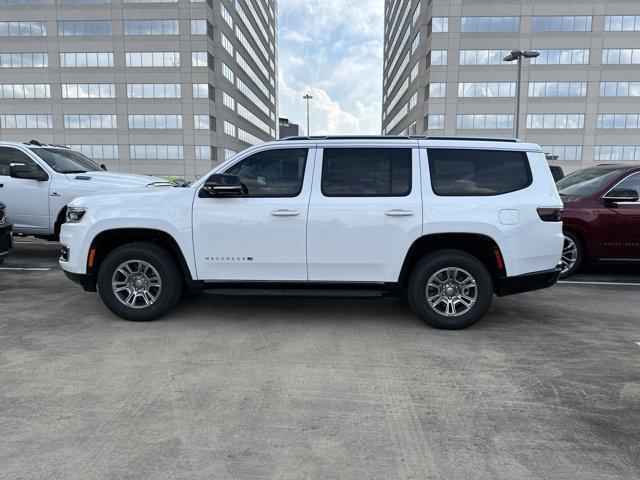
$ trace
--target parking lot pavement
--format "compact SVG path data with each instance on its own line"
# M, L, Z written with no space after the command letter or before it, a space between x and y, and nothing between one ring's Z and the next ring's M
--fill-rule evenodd
M86 294L65 278L56 265L58 245L21 240L0 271L0 459L2 478L325 479L627 479L640 477L640 339L640 285L640 276L631 271L608 273L602 270L573 277L573 281L597 280L602 284L564 283L544 291L496 299L487 318L472 328L456 332L434 330L422 324L401 299L331 300L222 298L206 295L183 302L171 315L154 323L128 323L110 315L96 294Z

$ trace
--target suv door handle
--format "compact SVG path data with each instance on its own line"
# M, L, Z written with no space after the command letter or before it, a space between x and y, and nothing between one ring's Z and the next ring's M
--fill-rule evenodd
M292 216L296 216L300 214L300 210L294 210L281 209L273 211L270 213L274 216L285 217Z
M390 216L410 216L414 215L414 210L396 209L385 210L385 215Z

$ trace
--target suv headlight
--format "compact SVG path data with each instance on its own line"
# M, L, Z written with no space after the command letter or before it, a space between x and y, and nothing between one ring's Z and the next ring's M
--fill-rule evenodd
M66 223L79 223L83 218L86 212L86 208L68 207L66 214Z

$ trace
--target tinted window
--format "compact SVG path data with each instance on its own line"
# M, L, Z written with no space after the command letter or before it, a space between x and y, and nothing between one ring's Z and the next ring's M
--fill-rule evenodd
M15 163L22 163L34 170L38 170L40 169L37 164L24 153L14 148L9 148L5 147L0 149L0 176L10 176L10 164Z
M103 169L90 159L80 153L65 149L43 148L32 148L31 150L47 163L54 171L65 174L78 173L83 173L91 171L100 171Z
M247 187L249 197L293 197L298 195L302 188L308 149L280 149L266 151L257 153L241 161L227 169L225 173L237 175Z
M640 172L629 177L628 177L617 185L616 184L615 190L630 190L634 191L640 195Z
M365 148L340 148L338 149L324 149L321 186L324 196L344 197L353 196L407 196L411 190L411 149Z
M592 195L618 176L622 173L622 169L598 168L589 168L577 171L558 181L556 185L558 190L561 195L586 197Z
M435 149L429 149L428 154L432 186L435 194L443 196L482 196L502 194L526 188L531 182L531 176L527 158L525 152L516 152L493 150Z

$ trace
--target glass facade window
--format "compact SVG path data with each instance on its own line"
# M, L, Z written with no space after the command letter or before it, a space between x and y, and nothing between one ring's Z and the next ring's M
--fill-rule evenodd
M430 114L425 117L425 125L427 130L440 130L444 129L444 114Z
M264 142L263 141L263 140L256 136L238 127L237 129L238 135L238 139L242 141L251 145L256 145Z
M179 1L177 0L122 0L123 4L129 4L127 3L134 4L138 4L157 3L176 3Z
M442 66L447 65L447 50L433 50L428 53L427 58L427 66Z
M192 52L192 66L195 67L207 67L208 65L208 54L205 50L204 52Z
M163 35L179 35L179 25L178 20L124 20L124 36L140 36Z
M56 0L56 3L59 4L63 5L70 4L106 4L111 3L111 0Z
M607 97L640 97L640 82L600 82L600 96Z
M494 16L492 17L484 16L478 17L461 17L461 32L519 32L520 28L520 17L512 16Z
M430 98L444 98L446 94L446 82L435 82L427 84L426 93L425 97Z
M510 54L510 50L461 50L460 52L459 65L496 65L509 66L513 63L503 61L503 58Z
M515 97L516 85L514 82L464 82L458 84L458 97L463 98L488 98L511 97Z
M224 156L225 160L226 160L236 155L237 153L237 151L225 148L224 151Z
M220 2L220 10L222 18L223 18L228 25L229 27L233 29L234 23L233 24L233 19L230 13L222 2Z
M538 50L540 54L538 57L530 59L532 65L574 64L589 64L589 49L552 49L550 50Z
M223 92L223 104L230 109L235 111L236 103L235 99L230 95L226 92Z
M0 0L0 7L7 6L5 7L22 6L41 5L43 2L43 0Z
M0 129L53 129L53 117L49 114L8 114L6 115L0 115Z
M420 33L418 32L414 38L411 45L411 54L413 55L417 49L419 45L420 41Z
M51 98L50 89L50 84L4 84L0 86L0 99L38 99Z
M535 32L587 32L592 30L592 16L533 16L532 29Z
M599 114L597 117L596 128L601 129L636 129L640 128L638 121L640 114Z
M109 99L116 98L115 89L115 84L62 84L62 98L77 99Z
M581 114L529 114L527 118L526 128L531 129L584 129L584 119L585 115Z
M214 99L213 92L213 87L206 83L201 84L193 84L193 98L207 98Z
M45 68L49 66L48 53L0 53L0 68Z
M265 133L270 134L270 127L256 115L239 103L237 103L237 112L240 116L265 132Z
M236 135L236 126L230 122L226 120L225 119L223 123L224 133L233 137L237 136Z
M114 67L114 60L113 53L109 52L66 52L64 53L60 53L60 66L63 68L91 68Z
M180 160L184 158L183 146L179 145L130 145L130 159L173 160Z
M180 56L179 52L125 52L125 63L126 67L180 67Z
M583 147L578 145L555 145L551 146L541 146L545 154L550 155L556 156L558 161L580 161L582 158L582 153Z
M224 77L229 81L233 83L235 82L235 75L231 68L223 62L222 63L222 72Z
M413 82L417 76L419 72L419 62L417 62L412 69L410 73L410 82Z
M640 31L640 15L620 15L616 16L605 16L605 25L604 27L605 31Z
M602 58L602 64L640 64L640 49L603 49Z
M0 21L0 37L42 36L46 36L47 35L45 23L44 21Z
M207 33L207 20L197 19L195 20L191 20L191 34L194 35L206 35Z
M105 36L112 35L112 22L105 20L89 20L85 21L65 20L63 21L58 21L58 36Z
M600 145L595 146L594 155L594 160L599 161L640 161L640 145Z
M117 128L117 124L116 115L112 114L69 114L63 116L64 124L64 129L113 129Z
M479 129L483 130L506 129L513 129L514 125L514 115L510 114L459 114L457 117L457 129Z
M132 115L128 115L128 125L130 129L182 129L182 115L176 114L134 114Z
M236 88L248 98L261 110L267 115L274 118L272 113L267 105L255 94L253 90L249 87L238 77L236 77Z
M429 33L447 33L449 30L449 17L433 17L429 23L428 29Z
M209 162L212 158L212 147L208 145L196 145L195 148L195 156L196 160L209 160Z
M226 35L222 32L221 33L221 43L224 49L233 57L234 53L234 49L233 45Z
M586 97L587 93L587 82L530 82L528 97Z
M93 159L118 159L118 145L85 144L81 144L79 145L69 145L69 148Z
M152 98L156 99L163 98L181 98L181 84L127 84L127 98L137 98L141 99Z
M408 105L409 110L413 109L417 104L418 92L416 91L410 98L408 103L409 107Z
M194 122L194 129L198 129L215 130L215 122L213 117L207 114L193 114Z

